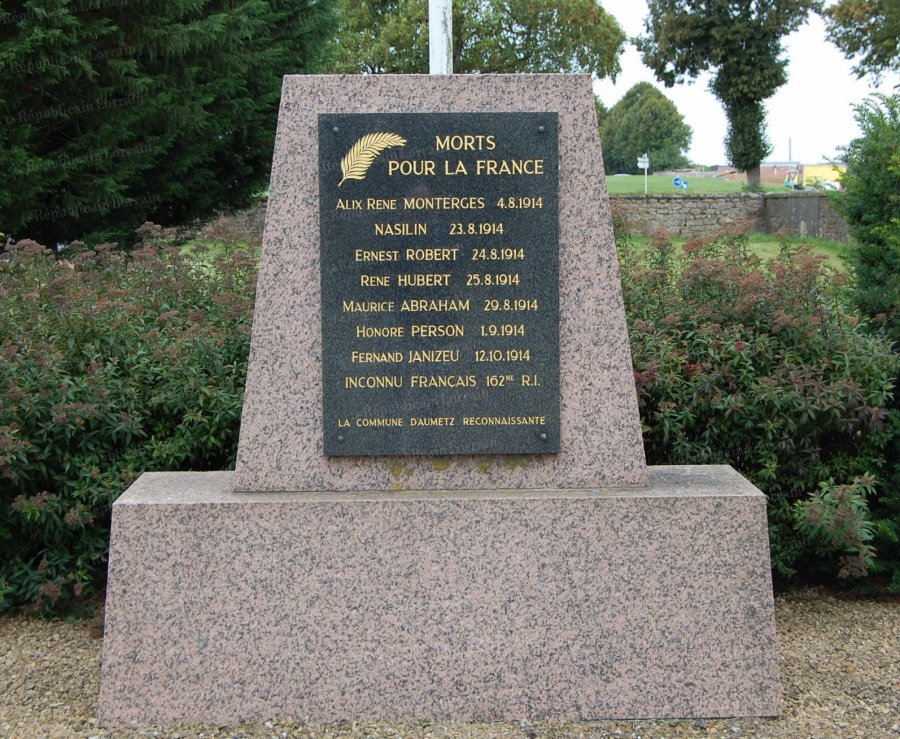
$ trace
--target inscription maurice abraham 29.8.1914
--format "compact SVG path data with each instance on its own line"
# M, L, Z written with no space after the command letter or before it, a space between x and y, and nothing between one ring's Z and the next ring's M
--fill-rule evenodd
M549 113L320 114L319 127L324 439L326 455L424 455L548 453L559 452L558 115Z

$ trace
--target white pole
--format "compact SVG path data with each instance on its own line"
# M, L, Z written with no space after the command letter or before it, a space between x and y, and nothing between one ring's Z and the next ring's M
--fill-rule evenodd
M648 154L646 151L643 156L645 163L643 168L644 170L644 191L645 197L648 193Z
M453 74L452 55L452 0L429 0L429 50L430 74Z

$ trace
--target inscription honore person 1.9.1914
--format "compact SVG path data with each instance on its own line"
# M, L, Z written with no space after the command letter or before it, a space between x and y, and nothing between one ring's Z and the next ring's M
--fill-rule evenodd
M320 114L319 127L324 446L326 455L430 455L551 453L559 451L558 115L550 112L479 114Z

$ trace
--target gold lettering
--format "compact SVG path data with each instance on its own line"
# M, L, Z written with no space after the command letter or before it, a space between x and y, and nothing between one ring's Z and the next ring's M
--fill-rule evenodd
M455 426L455 417L425 417L423 418L409 418L410 426L424 426L429 427L442 426Z
M463 417L462 422L462 426L505 426L528 425L546 425L546 417L542 416L487 416L479 417Z
M360 262L390 262L399 260L399 250L367 250L357 249L355 252L355 261Z
M360 285L363 287L390 287L390 276L360 275Z
M470 151L493 150L496 148L496 141L494 135L475 135L467 134L465 135L456 135L436 136L435 142L436 146L436 150L441 151L449 150L456 151Z
M345 376L345 389L373 389L396 388L403 388L404 376Z
M473 388L477 387L477 379L475 375L412 375L410 378L410 387L425 388Z
M431 160L392 160L388 162L388 175L392 176L397 173L404 176L426 176L435 174L435 162Z
M411 325L411 336L430 337L463 337L465 334L465 326L457 324L437 325L426 324L418 325Z
M399 326L379 327L375 326L364 326L356 325L356 338L401 338L405 336L405 326Z
M336 206L336 210L362 210L362 200L346 199L338 198Z
M459 209L463 210L474 209L484 209L486 204L484 197L450 197L442 196L440 197L422 197L404 198L404 209L415 210L452 210Z
M468 171L463 162L459 160L455 161L455 166L451 169L451 162L448 160L444 162L444 174L448 176L463 175L469 175Z
M459 361L459 350L441 349L437 350L409 350L407 363L412 364L426 362L448 363Z
M382 199L368 198L366 202L366 208L369 210L394 210L397 206L397 199Z
M374 226L375 234L378 235L404 236L417 235L427 235L427 223L376 223Z
M405 258L409 261L453 261L457 260L460 249L459 247L452 248L431 248L405 249Z
M481 159L476 161L476 175L540 175L544 174L543 163L544 159L509 160Z
M421 274L397 274L397 286L402 287L426 287L449 286L451 273L440 274L432 273L423 273Z
M401 306L401 311L406 312L451 312L453 311L462 312L470 310L470 300L466 299L462 300L450 299L430 300L423 299L419 300L403 300Z
M357 427L365 428L374 427L402 427L404 424L404 418L357 418L355 422Z
M364 301L344 300L342 303L342 312L360 312L364 313L373 312L394 312L395 303L392 301Z
M403 361L403 352L365 352L351 351L351 363L399 363Z

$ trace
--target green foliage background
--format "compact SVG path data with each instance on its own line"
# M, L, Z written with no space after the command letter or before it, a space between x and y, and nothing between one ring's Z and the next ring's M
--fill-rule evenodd
M858 57L854 71L859 78L868 75L878 76L885 71L900 71L900 0L839 0L821 11L826 19L830 40L838 46L847 58Z
M863 133L842 151L847 170L840 180L844 190L833 195L833 202L842 213L857 244L851 258L857 277L853 298L860 311L882 325L892 339L900 344L900 94L874 96L856 108L856 119Z
M894 341L894 351L900 356L900 94L874 96L856 108L856 118L862 132L843 152L847 168L840 181L845 190L833 194L833 201L847 221L857 245L850 256L855 278L850 298L861 313L868 317L873 331ZM879 485L879 501L877 509L879 532L884 542L883 558L895 562L894 588L900 592L900 391L891 402L887 423L895 430L887 454L894 463Z
M620 70L618 58L624 47L625 35L615 19L594 0L456 0L453 4L453 68L456 73L479 72L494 73L585 72L600 77L615 77ZM337 0L342 22L337 39L331 70L336 72L401 73L427 73L429 69L428 52L428 0Z
M50 243L101 232L123 239L148 218L167 224L182 223L221 208L243 205L268 178L282 75L317 70L336 22L331 4L313 0L111 0L107 2L78 2L74 0L5 0L0 8L0 103L6 120L0 128L0 168L5 180L0 192L0 232Z
M643 82L635 85L604 115L600 133L606 174L638 172L637 157L648 152L652 171L687 167L688 161L683 152L690 146L691 130L673 103L649 83Z
M780 256L765 264L748 253L746 236L737 232L675 245L663 234L638 248L618 229L623 282L645 445L650 463L730 463L747 475L768 497L773 565L782 576L862 581L875 574L900 593L900 409L897 404L898 357L889 340L900 341L900 105L896 96L874 99L857 111L864 134L847 148L846 192L837 196L859 245L854 257L855 281L847 287L808 250L785 245ZM0 164L10 185L0 190L0 228L54 243L76 234L126 233L149 215L166 223L180 222L247 201L268 172L282 74L317 69L334 52L333 71L422 72L427 68L426 0L340 0L341 44L325 49L338 18L333 5L312 0L176 0L161 5L144 0L77 5L69 0L14 0L0 9L0 100L13 124L0 127ZM24 239L0 256L0 610L22 607L55 614L83 602L103 585L111 503L144 470L227 469L235 457L254 297L256 253L229 244L206 256L174 247L172 234L145 223L133 251L74 242L62 256ZM647 37L639 40L646 59L666 83L713 68L713 87L729 117L728 147L734 165L750 169L767 153L762 102L785 81L779 40L803 20L813 0L761 0L751 3L651 0ZM592 0L463 0L454 6L456 71L507 72L582 71L614 77L625 36L614 19ZM633 169L635 157L647 150L655 167L676 166L690 132L665 98L647 85L636 87L610 112L598 105L609 171ZM633 139L640 129L652 129L660 147Z

